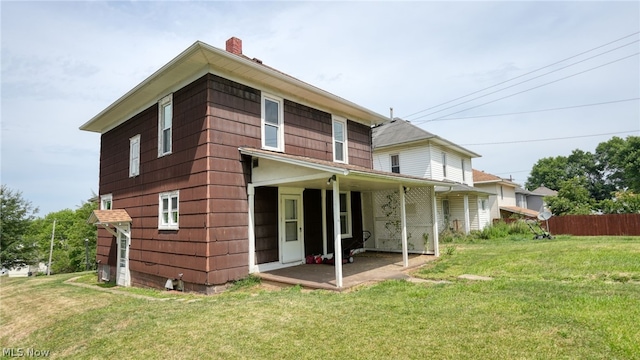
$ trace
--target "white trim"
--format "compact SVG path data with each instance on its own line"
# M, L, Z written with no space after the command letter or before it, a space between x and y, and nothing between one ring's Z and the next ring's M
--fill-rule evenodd
M129 177L134 177L140 175L140 152L141 136L142 135L138 134L130 138L129 161Z
M339 289L343 287L342 260L342 239L340 233L340 218L339 211L335 211L335 209L339 209L339 178L337 177L333 182L333 191L332 195L333 201L333 222L334 252L336 281L336 285Z
M401 239L402 245L403 265L406 269L409 265L408 254L407 224L406 215L406 199L405 188L403 185L399 185L399 191L401 214Z
M352 216L351 195L351 191L340 191L339 194L340 195L344 194L346 201L346 210L347 232L343 234L341 228L340 230L341 238L353 238L352 227ZM342 216L343 214L340 207L337 212Z
M348 164L348 135L347 122L344 118L334 115L332 117L332 145L333 161L336 162ZM343 159L341 160L336 158L336 142L340 142L336 140L335 127L336 123L341 124L343 129L343 138L341 142L342 144L343 148L342 155Z
M174 94L169 94L158 101L158 157L160 157L171 154L173 150L173 117L173 106L172 95ZM168 127L169 131L169 138L168 136L169 147L168 151L164 151L165 140L164 137L164 131L166 127L165 119L163 115L164 113L164 108L171 105L171 126Z
M249 273L253 273L257 271L255 261L255 250L256 246L255 241L255 189L253 184L247 184L248 204L248 240L249 242L248 251Z
M327 243L328 237L327 230L326 201L326 189L322 188L321 191L321 200L322 222L322 229L323 251L323 255L327 256L328 250L328 241Z
M284 152L284 147L284 99L262 92L261 95L261 143L263 149ZM266 116L265 105L267 100L272 102L278 104L278 115L277 124L269 123L266 122ZM277 143L275 147L266 144L266 127L276 127L276 131L277 137L276 141Z
M390 170L388 170L392 173L396 173L399 174L401 173L400 158L400 154L398 153L391 153L393 154L389 154L390 158ZM394 166L394 162L393 160L395 156L397 159L397 164L398 172L394 172L393 170Z
M179 190L174 191L159 193L158 218L158 230L179 230L179 202ZM166 223L163 222L163 214L165 209L163 207L163 199L168 199L168 207L167 211L168 215L168 222ZM170 206L173 198L176 198L176 208L174 209ZM174 210L177 214L177 218L174 222L172 214Z
M439 238L438 236L439 232L438 227L437 204L437 197L435 194L435 186L433 186L431 190L432 194L432 208L433 222L432 226L433 234L434 255L439 258Z
M100 209L103 210L112 210L113 208L113 197L112 193L108 193L110 194L105 194L100 196ZM107 202L108 201L110 205L107 209L107 206L105 206L105 202Z

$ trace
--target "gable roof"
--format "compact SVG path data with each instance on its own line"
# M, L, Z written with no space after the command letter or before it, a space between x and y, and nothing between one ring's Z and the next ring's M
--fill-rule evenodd
M499 209L502 210L521 215L523 215L527 217L535 218L538 216L539 212L534 210L529 209L515 206L500 206Z
M393 120L387 121L377 126L372 129L373 148L376 149L423 141L432 141L437 144L445 146L472 158L482 157L480 155L454 143L448 140L438 136L410 123L411 122L398 118L394 118Z
M558 192L554 190L548 188L543 185L530 192L535 195L548 196L557 196Z
M474 184L493 183L498 183L515 187L518 187L518 185L508 180L504 179L492 174L487 173L483 171L473 169L473 178Z
M272 68L264 65L245 56L240 56L212 46L200 41L196 42L87 122L80 127L81 130L104 133L114 128L155 103L160 99L170 93L177 90L207 73L212 73L251 85L258 84L263 89L271 90L286 96L287 98L307 105L311 105L328 112L371 126L386 121L386 117Z

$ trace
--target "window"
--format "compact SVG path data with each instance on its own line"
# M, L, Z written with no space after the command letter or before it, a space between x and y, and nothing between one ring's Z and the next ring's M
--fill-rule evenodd
M487 203L486 201L488 200L484 199L483 199L480 201L481 205L481 210L485 211L487 207Z
M394 173L400 173L400 166L399 159L399 155L395 154L397 155L391 155L391 172Z
M159 101L158 144L158 157L171 154L172 150L172 119L173 115L172 104L172 93Z
M339 194L340 202L340 226L341 236L344 238L352 236L352 225L350 220L351 218L351 201L350 192L342 192Z
M112 208L112 194L106 194L101 196L100 209L103 210L111 210Z
M463 183L466 182L465 169L465 163L464 159L461 159L462 178L462 181Z
M133 177L140 174L140 134L130 138L130 156L129 173L129 177Z
M284 151L284 145L283 114L282 99L277 98L272 96L263 94L262 99L262 119L261 123L262 127L262 147L266 149L280 151Z
M503 186L501 184L500 189L500 193L501 199L505 199L504 198Z
M450 207L449 200L447 199L443 199L442 202L443 217L445 225L448 227L450 216Z
M446 178L447 176L447 155L444 151L442 154L442 164L443 174L443 178Z
M347 143L346 124L346 120L334 117L333 122L333 141L334 157L334 161L347 163Z
M179 227L179 191L174 191L172 192L160 193L159 198L159 226L158 226L160 230L177 230Z

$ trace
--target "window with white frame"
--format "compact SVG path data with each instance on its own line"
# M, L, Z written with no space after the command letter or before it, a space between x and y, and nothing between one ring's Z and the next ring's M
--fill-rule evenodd
M340 225L341 237L344 238L352 237L351 209L351 199L350 192L340 192L339 196L340 202Z
M487 200L485 199L481 199L480 204L481 202L481 210L483 210L483 211L487 209Z
M394 173L400 173L400 168L399 155L397 154L395 154L390 156L391 166L391 172Z
M446 178L447 176L447 154L444 152L442 152L442 164L443 174L443 178Z
M501 200L505 199L504 198L504 194L503 187L501 184L500 188L500 192Z
M172 153L172 120L173 116L172 93L159 101L158 130L158 157L164 156Z
M284 139L283 116L283 100L279 98L262 93L262 117L261 121L262 143L262 148L277 151L284 151Z
M333 117L333 147L334 161L339 162L347 163L347 129L346 120L338 117Z
M462 182L464 183L466 182L465 167L465 163L464 159L461 159L461 163L462 177Z
M160 193L159 198L159 222L158 228L161 230L177 230L179 227L179 191L173 191L171 192Z
M129 173L129 177L134 177L140 175L140 133L131 138L130 139L130 154Z
M448 226L450 217L450 204L448 199L444 199L443 198L442 203L443 216L445 224Z
M100 209L103 210L111 210L112 208L112 202L113 202L112 198L113 198L112 194L105 194L100 197Z

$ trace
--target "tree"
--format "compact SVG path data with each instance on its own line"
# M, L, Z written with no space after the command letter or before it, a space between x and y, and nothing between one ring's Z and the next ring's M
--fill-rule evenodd
M615 193L615 197L612 199L606 199L600 202L600 207L603 213L609 214L626 213L640 213L640 194L636 194L630 191L621 191Z
M584 215L592 213L595 202L591 197L587 187L588 182L586 178L582 177L576 177L562 181L557 196L544 197L547 203L549 208L554 215Z
M0 185L0 262L3 268L13 268L30 264L37 262L37 245L32 241L28 240L25 236L38 210L28 201L22 198L22 192L10 190L6 185Z
M546 187L557 191L560 187L560 182L566 179L567 158L563 156L559 156L555 157L549 157L540 159L533 167L527 180L525 186L527 189L532 190L544 185Z
M640 136L628 136L626 140L618 137L614 137L608 141L599 144L596 149L595 156L598 162L602 164L603 171L609 183L613 185L618 190L629 189L636 193L640 193Z
M96 239L96 226L87 223L90 213L97 208L97 204L92 202L85 202L75 210L66 209L50 213L43 218L36 219L32 224L29 235L38 242L39 248L39 256L41 261L48 261L53 223L56 219L56 223L51 270L55 273L64 273L84 271L86 267L85 238L89 240L88 246L89 250L89 263L92 268L95 263Z

